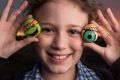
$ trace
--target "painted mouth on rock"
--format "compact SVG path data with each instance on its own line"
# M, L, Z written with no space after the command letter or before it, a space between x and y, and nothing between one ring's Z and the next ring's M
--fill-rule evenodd
M30 36L34 36L38 34L38 28L33 26L32 26L28 28L24 31L25 34Z

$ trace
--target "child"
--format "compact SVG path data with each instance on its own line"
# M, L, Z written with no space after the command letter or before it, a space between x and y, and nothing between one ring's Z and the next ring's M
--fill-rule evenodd
M119 65L120 49L120 41L119 37L120 33L119 34L120 29L119 25L112 12L110 8L106 8L108 19L109 17L109 21L104 17L101 11L97 6L95 1L93 0L35 0L33 1L38 1L31 5L33 17L39 22L42 27L42 30L40 34L37 38L27 38L23 40L19 41L16 41L15 36L19 26L23 20L21 21L16 22L16 18L26 6L27 2L25 1L19 9L14 12L8 18L8 14L11 4L12 6L12 0L8 0L8 4L4 10L2 15L0 19L0 25L1 23L0 30L1 34L0 35L1 36L0 43L1 41L0 49L1 53L0 56L3 58L7 58L21 48L26 45L32 42L37 42L37 48L39 57L39 61L31 71L26 73L23 79L24 80L118 80L120 76L119 75L120 70L115 67ZM91 69L82 64L80 60L84 47L88 47L99 53L103 58L110 66L109 73L106 72L102 70L96 69ZM89 24L90 22L96 25L99 32L100 32L101 36L105 41L108 45L106 47L102 47L94 43L87 43L82 40L81 36L81 32L85 25ZM97 15L101 24L98 24L97 19ZM106 32L106 31L110 33L106 33ZM32 16L27 16L30 17Z

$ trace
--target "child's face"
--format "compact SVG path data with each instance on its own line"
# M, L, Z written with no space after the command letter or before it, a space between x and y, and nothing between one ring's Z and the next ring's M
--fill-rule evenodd
M42 27L43 28L41 33L38 38L39 38L38 46L38 50L40 58L41 61L45 69L50 71L51 72L58 73L62 73L67 71L73 68L78 60L79 60L83 51L83 47L81 45L82 41L80 33L82 29L82 27L88 23L88 17L87 13L84 12L80 10L78 6L76 6L73 4L66 2L57 3L53 2L49 2L37 10L36 14L36 18L40 23Z

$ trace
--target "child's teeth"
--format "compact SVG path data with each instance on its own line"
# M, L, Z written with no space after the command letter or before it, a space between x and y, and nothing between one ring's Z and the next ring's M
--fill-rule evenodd
M54 58L59 59L64 59L68 56L53 56Z

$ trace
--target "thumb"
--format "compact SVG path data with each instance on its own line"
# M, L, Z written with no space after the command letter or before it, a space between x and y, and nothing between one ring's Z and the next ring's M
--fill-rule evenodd
M18 49L19 47L19 49L33 42L38 42L39 41L38 38L29 37L27 38L26 38L20 41L19 42L18 40L16 45Z
M85 47L88 47L92 49L99 54L99 55L104 56L104 47L102 47L94 43L88 43L84 42L82 45Z

